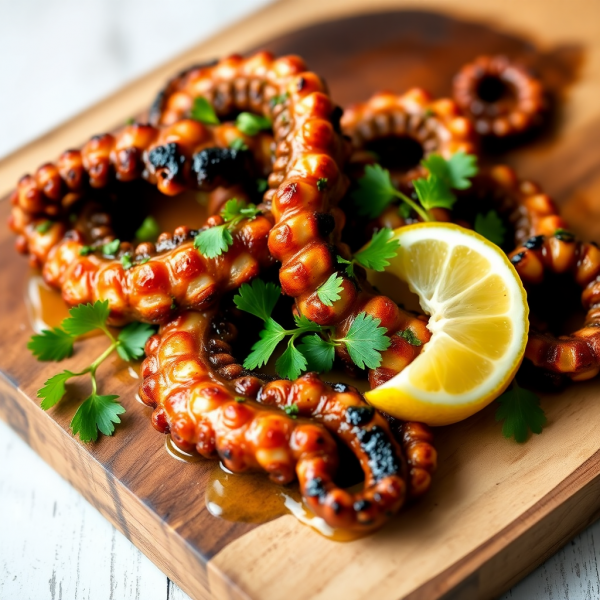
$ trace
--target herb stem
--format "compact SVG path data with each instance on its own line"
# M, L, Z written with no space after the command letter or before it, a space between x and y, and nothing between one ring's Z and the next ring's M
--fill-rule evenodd
M409 205L413 210L419 214L424 221L429 222L434 221L430 213L423 208L417 203L405 194L398 190L394 190L395 195Z

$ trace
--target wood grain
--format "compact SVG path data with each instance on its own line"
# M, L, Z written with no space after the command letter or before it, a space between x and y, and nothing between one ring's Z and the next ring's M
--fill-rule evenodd
M133 400L137 383L119 361L112 362L102 371L101 388L123 395L127 412L117 435L86 448L66 431L76 401L86 391L76 387L65 403L46 415L38 408L34 393L56 367L38 364L23 352L30 330L20 292L0 296L0 314L5 315L0 386L0 414L42 456L191 596L223 598L362 598L375 594L382 598L487 598L502 592L598 515L599 442L594 425L600 417L597 382L581 384L543 402L550 421L546 432L522 447L502 440L491 408L466 422L439 431L441 467L431 494L372 537L345 544L331 543L287 516L260 526L228 522L213 518L204 507L204 490L211 466L203 463L192 465L175 462L164 452L162 439L149 428L147 411ZM265 45L265 31L276 38L269 45L279 50L309 53L312 66L325 73L338 102L349 102L381 86L399 88L414 82L415 71L397 66L395 41L413 32L427 34L434 18L440 41L454 27L469 29L485 45L498 27L516 31L506 35L525 49L530 42L521 29L527 22L544 54L573 46L582 58L562 89L568 101L553 135L509 158L526 174L537 174L569 210L582 233L596 233L589 218L577 220L578 213L598 211L593 198L600 185L600 149L594 142L600 129L600 108L596 102L600 75L600 37L596 36L598 5L581 0L573 3L512 2L479 4L466 0L451 5L460 20L395 9L401 2L376 2L368 8L378 14L358 23L352 18L290 34L290 30L321 20L336 19L365 9L359 1L322 3L291 0L269 8L188 53L0 163L0 188L9 189L19 174L101 129L108 129L145 105L169 73L194 61L231 51ZM3 284L7 290L24 290L28 275L17 258L2 263ZM103 349L103 340L93 337L65 367L77 370ZM0 232L0 250L5 257L13 255L11 235ZM393 55L381 68L372 67L387 52ZM426 1L419 7L449 7L447 3ZM445 60L446 83L455 64ZM0 204L0 219L7 217L7 202ZM494 27L476 22L480 18L494 19Z

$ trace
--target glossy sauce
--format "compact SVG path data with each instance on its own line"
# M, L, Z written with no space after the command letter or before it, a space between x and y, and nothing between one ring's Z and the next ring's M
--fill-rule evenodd
M68 309L61 296L60 292L47 286L43 280L42 276L37 273L32 273L27 282L25 298L30 324L33 330L38 333L45 329L59 326L63 319L68 317Z

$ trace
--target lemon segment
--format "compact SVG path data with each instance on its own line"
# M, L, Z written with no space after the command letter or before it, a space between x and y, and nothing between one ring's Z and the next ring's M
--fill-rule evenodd
M446 223L424 223L398 228L393 234L400 244L399 252L385 271L408 283L410 290L417 295L423 311L430 316L428 327L433 335L418 357L400 373L382 385L366 393L367 400L376 407L400 419L425 422L430 425L447 425L466 418L485 407L506 389L521 363L526 348L528 329L528 308L525 290L512 264L499 248L477 233Z

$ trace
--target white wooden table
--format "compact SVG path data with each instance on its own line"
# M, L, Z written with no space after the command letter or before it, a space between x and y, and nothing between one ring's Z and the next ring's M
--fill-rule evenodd
M0 156L4 155L122 85L127 80L147 70L229 22L266 3L269 0L169 0L168 6L163 0L20 0L0 0ZM0 426L0 600L129 600L184 600L189 598L163 574L1 421ZM504 600L600 600L600 522L586 530L504 596Z

